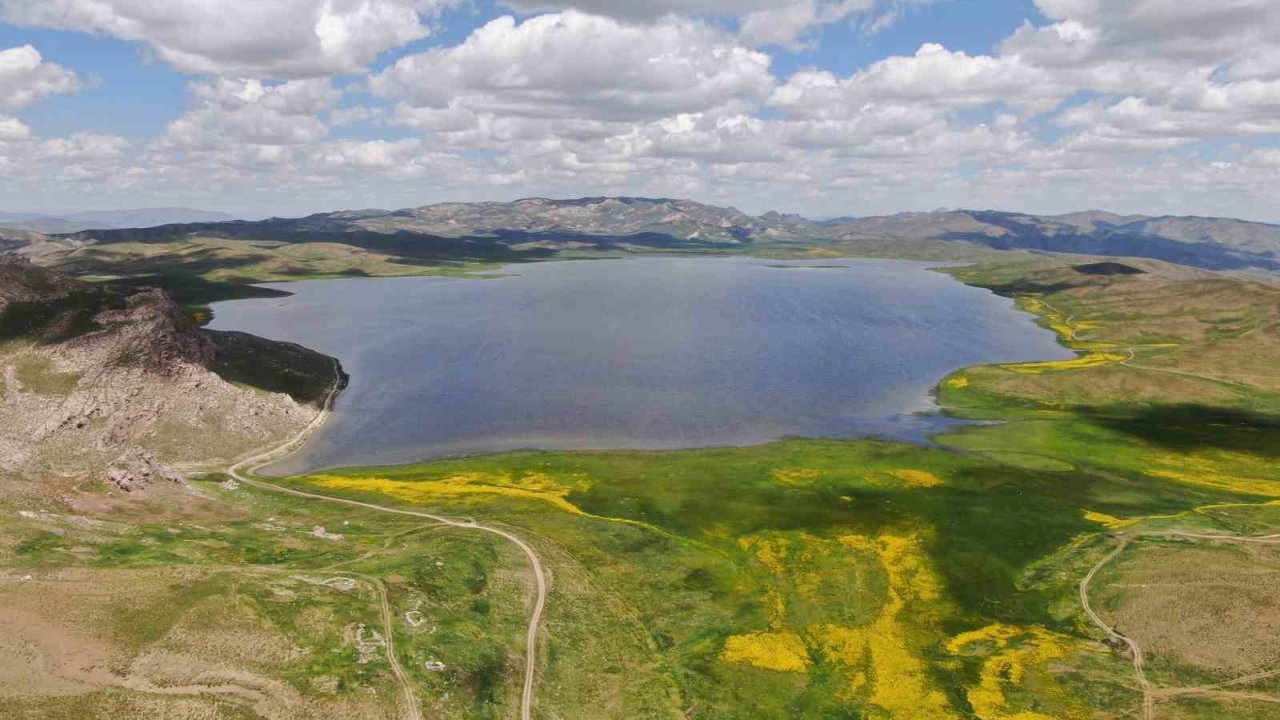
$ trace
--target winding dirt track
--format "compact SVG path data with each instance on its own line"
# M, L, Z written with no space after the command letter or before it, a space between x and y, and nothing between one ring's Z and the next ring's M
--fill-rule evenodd
M264 481L251 475L255 470L295 452L328 418L340 387L339 368L335 361L335 382L316 417L296 436L283 444L236 463L226 469L226 473L244 485L301 498L337 504L385 513L428 519L449 527L479 531L498 536L517 546L525 555L534 574L537 593L526 636L526 663L521 705L521 720L531 720L536 670L536 656L538 633L547 598L546 576L540 559L532 547L519 537L502 529L479 524L471 520L458 520L434 514L407 510L300 490ZM388 631L387 646L390 664L406 695L411 720L422 720L421 712L410 682L394 655L394 646L391 634L391 611L380 583L375 583L381 602L381 612Z
M1156 701L1174 696L1211 694L1242 697L1248 699L1263 699L1269 702L1280 702L1274 696L1251 693L1234 693L1223 690L1226 688L1258 681L1280 675L1280 669L1259 672L1214 684L1179 688L1155 688L1146 676L1143 652L1137 642L1119 633L1102 619L1091 607L1088 594L1089 587L1096 575L1126 549L1132 540L1142 537L1165 538L1178 538L1236 543L1280 544L1280 534L1261 536L1242 536L1208 533L1195 533L1179 531L1153 531L1132 535L1119 534L1119 543L1112 551L1091 568L1079 584L1079 599L1085 615L1112 640L1125 644L1130 650L1135 674L1143 694L1142 713L1143 720L1154 720Z
M1088 590L1090 584L1098 572L1126 549L1130 541L1129 537L1123 537L1115 549L1090 569L1079 585L1079 598L1084 612L1094 624L1106 633L1109 639L1122 643L1129 648L1135 673L1143 694L1142 713L1143 720L1149 720L1154 717L1155 698L1153 688L1145 674L1144 657L1140 646L1133 640L1120 634L1100 617L1092 608L1089 601Z
M1141 717L1145 720L1154 720L1156 703L1160 700L1177 696L1210 694L1276 702L1280 701L1273 696L1256 693L1233 693L1224 689L1273 677L1280 676L1280 669L1259 672L1208 685L1176 688L1155 688L1146 676L1144 652L1136 641L1119 633L1095 612L1089 601L1089 587L1097 574L1125 550L1132 540L1142 537L1159 537L1241 543L1274 544L1280 543L1280 534L1261 536L1238 536L1208 533L1194 533L1179 531L1152 531L1132 535L1118 534L1119 543L1113 550L1092 567L1079 584L1079 600L1084 614L1113 641L1125 645L1130 651L1135 675L1143 695ZM1244 386L1239 380L1165 368L1152 367L1136 364L1135 346L1126 348L1127 357L1118 364L1132 369L1178 375L1209 381ZM1044 307L1063 317L1063 323L1067 328L1067 340L1076 341L1074 315L1067 314L1040 298Z

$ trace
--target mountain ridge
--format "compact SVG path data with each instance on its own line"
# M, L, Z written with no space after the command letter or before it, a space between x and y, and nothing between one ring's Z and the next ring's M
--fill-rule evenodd
M17 213L0 212L0 227L52 234L64 234L96 229L141 228L188 222L219 222L235 220L235 216L223 212L202 210L183 207L149 207L117 210L85 211L65 214Z
M300 243L336 242L400 257L409 262L448 260L508 261L549 256L568 248L626 249L733 248L754 245L850 245L872 241L917 241L962 242L1000 250L1029 250L1089 255L1146 257L1210 269L1245 269L1280 270L1280 225L1216 217L1125 215L1096 209L1048 216L996 210L954 209L815 221L798 215L773 212L753 216L733 207L721 207L684 199L597 196L568 199L530 197L508 202L445 202L409 208L347 210L290 218L170 224L146 228L97 229L54 235L63 244L160 243L202 238Z
M208 330L197 326L167 292L157 288L83 282L18 258L0 256L0 378L5 378L0 406L6 421L0 429L0 466L11 472L36 476L53 471L103 473L114 459L141 453L166 465L228 461L260 446L264 439L287 438L310 422L336 378L344 379L336 359L297 346L240 333Z

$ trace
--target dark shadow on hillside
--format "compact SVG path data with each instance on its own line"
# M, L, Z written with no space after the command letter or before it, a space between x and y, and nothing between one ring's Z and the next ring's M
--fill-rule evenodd
M1107 261L1073 266L1074 270L1082 274L1100 276L1131 275L1137 275L1144 274L1144 271L1126 264Z
M1032 226L1025 225L996 213L972 213L977 220L1005 228L1010 233L999 237L977 232L949 232L944 235L945 240L973 242L999 250L1018 249L1077 254L1107 256L1147 257L1174 263L1215 270L1239 269L1252 267L1270 270L1280 269L1280 264L1273 257L1237 250L1216 244L1182 242L1162 237L1118 230L1096 234L1046 234Z
M236 299L288 297L292 294L286 291L233 282L220 282L207 280L197 275L178 272L156 274L113 280L106 284L132 291L149 287L156 287L165 290L175 301L185 306L202 306L210 303Z
M205 334L213 341L216 347L215 357L210 369L227 381L253 387L268 392L289 394L296 401L320 407L328 396L333 386L337 367L339 385L346 386L348 377L334 358L295 344L270 340L239 332L204 330Z
M24 339L43 344L56 344L99 329L95 319L100 311L123 309L126 304L126 295L114 289L81 282L24 261L0 258L0 341Z
M139 278L136 286L165 287L164 280L170 277L194 277L213 270L251 267L270 259L268 255L252 254L234 257L223 256L212 250L203 250L195 252L175 253L162 253L147 257L120 259L97 257L91 255L73 258L64 267L62 271L77 275L121 275Z
M428 264L432 261L471 261L514 262L554 257L558 251L538 243L575 243L600 249L636 246L657 248L715 249L752 242L750 230L730 227L727 231L735 242L720 242L685 239L663 232L645 232L626 234L595 234L559 230L537 231L497 228L476 230L474 234L458 237L447 237L409 230L372 231L324 216L296 219L275 218L254 222L244 221L178 224L147 228L96 230L77 233L66 236L105 244L131 242L156 244L187 240L196 237L252 241L276 241L290 244L313 243L339 243L399 257L405 264Z
M94 318L99 312L112 309L117 310L125 307L125 299L110 293L85 292L46 301L10 304L0 316L0 341L23 339L46 345L61 343L100 329Z
M1268 458L1280 458L1280 416L1237 409L1186 404L1127 409L1085 410L1081 414L1089 420L1107 429L1125 434L1165 449L1177 451L1220 450L1248 453Z
M1027 280L1021 280L1017 282L1001 284L985 284L972 281L968 283L978 287L984 287L998 295L1006 297L1012 297L1019 295L1033 294L1038 295L1049 295L1072 289L1082 285L1068 282L1043 283Z

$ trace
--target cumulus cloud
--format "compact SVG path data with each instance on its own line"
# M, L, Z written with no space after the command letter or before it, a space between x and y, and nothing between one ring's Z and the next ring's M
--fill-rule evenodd
M906 6L928 4L936 0L652 0L648 2L637 2L633 0L504 0L503 5L522 12L537 12L574 10L631 21L648 22L671 16L728 18L738 22L740 35L744 42L755 45L775 45L799 50L809 44L805 36L822 26L857 17L863 18L860 27L869 32L875 32L893 23Z
M68 137L44 139L35 136L25 124L13 118L0 116L0 168L3 172L3 180L0 184L0 200L17 207L31 207L34 197L73 197L86 193L103 194L120 178L122 163L127 154L128 142L120 137L91 133L78 133Z
M0 143L10 143L27 139L31 134L30 128L20 120L16 118L8 116L0 115Z
M147 44L159 58L184 72L213 75L293 78L360 72L381 53L426 36L431 32L423 18L453 4L455 0L209 0L6 0L0 4L0 18L14 24L96 32Z
M777 7L752 11L744 15L741 20L740 35L747 42L758 45L776 45L798 49L804 45L804 36L813 29L845 19L855 14L870 11L877 5L876 0L834 0L823 2L816 0L800 0Z
M1041 28L1026 24L1001 45L1002 57L1011 57L1042 69L1076 92L1093 92L1097 96L1083 106L1066 111L1057 121L1062 126L1079 128L1089 143L1144 149L1167 147L1206 137L1277 133L1276 111L1280 109L1280 55L1271 39L1280 36L1280 6L1271 0L1233 0L1211 4L1181 0L1038 0L1038 5L1054 22Z
M773 93L770 103L805 116L844 115L859 113L870 104L888 103L911 104L934 110L974 107L998 103L1041 110L1051 109L1074 91L1071 87L1059 81L1043 69L1024 63L1017 55L1005 57L972 56L931 43L922 46L915 55L890 57L844 79L837 79L831 72L799 72Z
M463 44L403 58L371 80L373 92L413 107L537 118L585 118L620 121L633 121L722 105L738 99L760 99L772 89L769 55L739 46L722 32L704 23L671 17L650 25L625 24L610 18L571 11L535 17L520 23L510 16L495 19L474 32Z
M154 0L48 0L44 5L75 9L57 22L143 40L180 69L219 75L190 84L191 106L154 142L131 145L87 137L42 140L17 115L33 99L0 106L0 162L14 187L26 167L74 165L65 177L137 193L192 192L239 198L275 213L272 203L304 198L310 209L521 195L632 194L687 195L761 210L774 207L830 214L973 205L1056 211L1102 205L1120 210L1241 212L1280 201L1280 154L1250 145L1280 135L1280 54L1268 38L1280 37L1275 0L1226 0L1212 7L1189 0L1036 0L1048 21L1027 22L987 52L963 52L936 41L843 74L818 67L779 75L771 56L804 44L821 25L849 20L869 29L917 0L509 0L517 11L555 10L542 16L493 18L456 44L415 52L347 88L346 102L327 74L360 70L381 49L426 32L426 17L443 4L393 0L283 1L297 16L277 49L258 25L280 16L256 2L235 32L219 26L213 36L241 34L239 50L202 45L157 29L195 5ZM373 31L392 8L408 9L414 18L387 35ZM342 19L327 46L315 28L318 8ZM107 28L125 9L144 19L147 32ZM1241 148L1222 150L1199 141L1224 138ZM9 0L30 15L38 3ZM368 136L397 125L386 140Z
M257 80L220 80L192 84L194 107L168 127L163 143L166 148L188 150L234 149L249 146L297 145L317 141L326 135L328 128L315 117L336 103L341 96L328 79L296 80L278 84L266 84Z
M637 2L633 0L502 0L502 4L512 9L527 13L573 9L593 14L627 20L654 20L670 15L693 16L736 16L758 11L778 10L796 4L796 0L650 0L646 2Z
M1280 28L1280 6L1270 0L1224 0L1208 3L1197 0L1037 0L1038 7L1057 24L1067 23L1090 28L1094 35L1094 48L1097 53L1111 57L1133 58L1146 62L1161 58L1215 64L1233 64L1248 56L1271 51Z
M0 50L0 111L10 112L23 109L52 94L76 92L81 88L81 83L76 74L52 63L45 61L40 53L31 45Z

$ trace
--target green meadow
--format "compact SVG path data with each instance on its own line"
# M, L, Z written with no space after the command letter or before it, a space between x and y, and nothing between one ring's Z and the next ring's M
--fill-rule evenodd
M1252 631L1261 622L1280 621L1273 599L1280 558L1267 544L1246 545L1202 536L1266 536L1280 529L1280 291L1269 285L1142 261L1142 274L1106 276L1080 271L1064 259L949 268L960 280L1011 296L1080 354L1076 360L967 368L939 381L936 397L946 413L973 421L920 446L887 441L794 439L761 446L658 452L521 452L401 466L336 470L282 481L298 489L481 522L516 533L535 548L551 580L537 654L535 718L1034 720L1143 717L1144 692L1158 718L1276 717L1275 642ZM79 618L80 632L113 650L103 656L127 678L162 656L173 688L203 682L232 666L252 674L257 701L208 695L200 717L404 717L405 700L387 662L381 603L386 600L396 653L425 717L510 719L518 713L533 579L522 553L499 537L438 523L224 485L219 474L194 484L201 499L176 508L159 500L120 505L112 519L83 522L55 514L3 517L0 554L8 574L38 573L29 584L0 584L6 605ZM22 718L179 717L190 700L107 687L86 695L45 688L44 701L0 697L0 713ZM1079 583L1093 569L1090 601L1102 619L1144 649L1148 690L1140 686L1131 651L1083 613Z
M1280 523L1275 448L1280 448L1280 400L1275 379L1260 381L1253 361L1237 376L1200 373L1199 367L1241 368L1227 356L1275 357L1275 290L1245 281L1200 278L1151 262L1143 275L1099 278L1056 260L950 270L963 280L1014 296L1085 360L965 369L939 384L939 401L949 414L981 421L917 446L881 441L792 440L756 447L660 452L515 453L394 467L341 470L290 481L300 487L505 523L548 552L556 579L544 637L539 706L548 717L629 717L996 718L1127 717L1141 702L1128 656L1082 615L1077 588L1083 575L1115 546L1114 533L1170 528L1219 533L1251 533ZM1219 708L1212 694L1159 701L1183 717L1207 716L1198 707ZM1176 678L1223 678L1180 658L1156 656ZM1234 509L1249 508L1248 523Z

